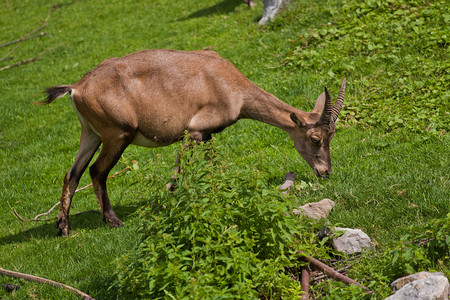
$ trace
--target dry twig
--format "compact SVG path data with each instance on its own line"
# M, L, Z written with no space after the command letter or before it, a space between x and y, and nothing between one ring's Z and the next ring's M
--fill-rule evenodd
M44 32L37 34L32 36L34 33L44 28L48 25L47 21L46 23L30 32L26 34L20 38L10 42L5 43L0 45L0 48L8 46L13 44L22 42L26 40L42 36L46 35L46 33Z
M43 213L41 213L37 215L31 219L25 219L19 215L19 213L14 208L13 211L14 215L20 220L24 222L41 221L48 221L53 219L54 218L41 219L40 217L50 214L57 206L59 206L60 202L59 201L53 205L47 212ZM112 178L124 172L129 169L131 169L131 167L127 166L127 167L120 171L108 177L108 179ZM83 213L92 212L99 212L99 210L88 210L90 211L85 211L72 214L73 215L78 215ZM85 186L81 188L76 190L75 193L85 189L91 186L92 186L92 182L91 184Z
M309 266L303 266L301 270L301 290L306 294L302 294L301 300L309 300L309 288L310 274L310 270Z
M23 37L13 41L0 45L0 49L2 47L5 47L16 43L20 43L27 40L39 37L46 35L45 31L40 33L32 36L29 36Z
M120 174L129 169L131 169L131 167L127 166L127 167L120 171L108 177L108 179L112 178ZM92 183L90 184L89 184L83 187L76 190L75 193L85 189L93 185Z
M317 281L328 277L328 275L326 274L325 274L312 278L312 281ZM348 269L353 265L348 265L346 266L345 266L341 268L336 270L337 272L342 273L346 270Z
M1 71L15 67L24 64L38 60L38 57L33 57L35 58L32 58L25 60L19 62L11 65L8 65L4 67L0 68L0 72Z
M49 49L48 49L39 53L37 57L32 58L10 65L0 68L0 72L1 71L15 67L27 63L34 61L39 60L39 56L40 56L49 51L53 49L53 48Z
M47 212L38 214L34 218L30 219L24 219L17 213L16 209L13 210L14 214L22 221L24 222L39 221L44 221L39 218L42 216L47 215L51 213L60 203L61 202L57 202Z
M10 58L8 58L11 54L15 52L15 50L21 45L19 44L15 46L14 49L13 49L1 58L0 57L0 62L8 59L12 59Z
M343 262L356 260L361 258L361 256L359 255L352 255L354 256L343 259L321 259L322 262L330 263L332 264L341 263Z
M349 285L354 284L352 285L357 285L371 293L371 292L368 288L354 280L342 274L330 267L316 259L302 252L301 253L301 254L305 255L301 257L302 260L310 263L310 265L319 270L325 273L332 278L336 280L341 281Z
M47 33L43 32L42 32L38 34L33 34L40 30L46 27L48 24L46 21L48 20L49 16L48 16L44 24L37 28L26 34L20 38L10 42L5 43L0 45L0 48L15 44L19 44L16 47L0 59L0 61L3 61L7 59L19 46L21 42L31 39L44 36ZM38 57L34 57L9 65L5 66L1 68L0 67L0 71L2 71L15 67L31 62L38 60ZM46 51L43 52L39 54L40 55Z
M22 218L14 208L13 212L19 220L20 220L24 222L41 221L50 221L55 219L53 218L47 218L43 219L34 217L33 219L23 219L23 216ZM94 210L83 211L70 214L70 216L74 216L82 214L91 212L100 213L100 210L96 210L92 209ZM49 214L56 206L60 204L60 202L57 202L48 212L40 214L37 216L41 216Z
M32 281L40 283L54 285L52 286L63 288L75 293L84 299L91 299L95 300L94 298L87 294L79 290L67 285L54 281L44 278L32 275L16 272L0 268L0 274L16 278L21 278L30 281Z

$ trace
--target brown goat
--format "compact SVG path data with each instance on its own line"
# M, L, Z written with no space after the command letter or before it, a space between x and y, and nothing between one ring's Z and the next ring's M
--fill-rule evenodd
M325 176L331 173L331 162L329 145L334 133L334 127L344 100L345 77L334 108L327 89L320 95L312 112L305 112L292 107L255 85L240 72L235 66L212 51L145 50L119 58L109 58L90 71L77 83L52 87L46 90L48 97L41 104L47 104L68 93L81 125L81 135L79 152L73 165L65 177L60 202L60 210L56 224L60 234L68 236L70 232L69 215L71 201L82 174L87 167L98 147L103 143L99 156L89 170L93 186L104 219L112 228L123 225L112 209L107 193L106 182L108 174L117 162L128 145L133 144L148 147L156 147L167 146L180 140L187 131L190 138L196 141L206 141L211 138L211 134L216 133L244 118L258 120L285 130L294 139L294 146L313 170L316 176Z

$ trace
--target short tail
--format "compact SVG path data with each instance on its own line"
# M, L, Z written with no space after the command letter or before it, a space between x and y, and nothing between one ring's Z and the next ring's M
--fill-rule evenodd
M47 97L46 99L42 101L34 102L34 104L39 105L44 105L49 104L58 98L64 96L64 95L72 90L72 87L69 85L59 85L61 86L56 86L50 87L45 90L46 95L47 93Z

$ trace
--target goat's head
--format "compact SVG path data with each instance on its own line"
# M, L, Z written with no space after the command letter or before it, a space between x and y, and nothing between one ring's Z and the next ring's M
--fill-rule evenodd
M303 158L313 170L316 176L321 177L329 175L332 171L332 167L330 153L330 142L334 135L335 129L335 124L343 104L345 91L346 80L344 78L337 100L333 107L331 97L325 86L325 92L320 95L312 112L307 113L306 117L302 117L291 112L290 119L295 123L295 127L290 133L294 141L294 146Z

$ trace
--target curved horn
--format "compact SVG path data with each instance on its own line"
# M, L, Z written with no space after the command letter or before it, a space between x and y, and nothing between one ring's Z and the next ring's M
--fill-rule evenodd
M312 113L316 113L318 114L322 112L324 108L325 104L325 92L323 92L318 98L316 101L316 103L312 111Z
M325 87L325 106L322 113L319 123L327 127L330 125L332 110L332 102L331 97L328 91L327 87Z
M331 119L333 123L335 123L339 115L341 108L342 108L344 99L346 82L346 78L344 77L339 94L336 102L332 110L332 112Z

